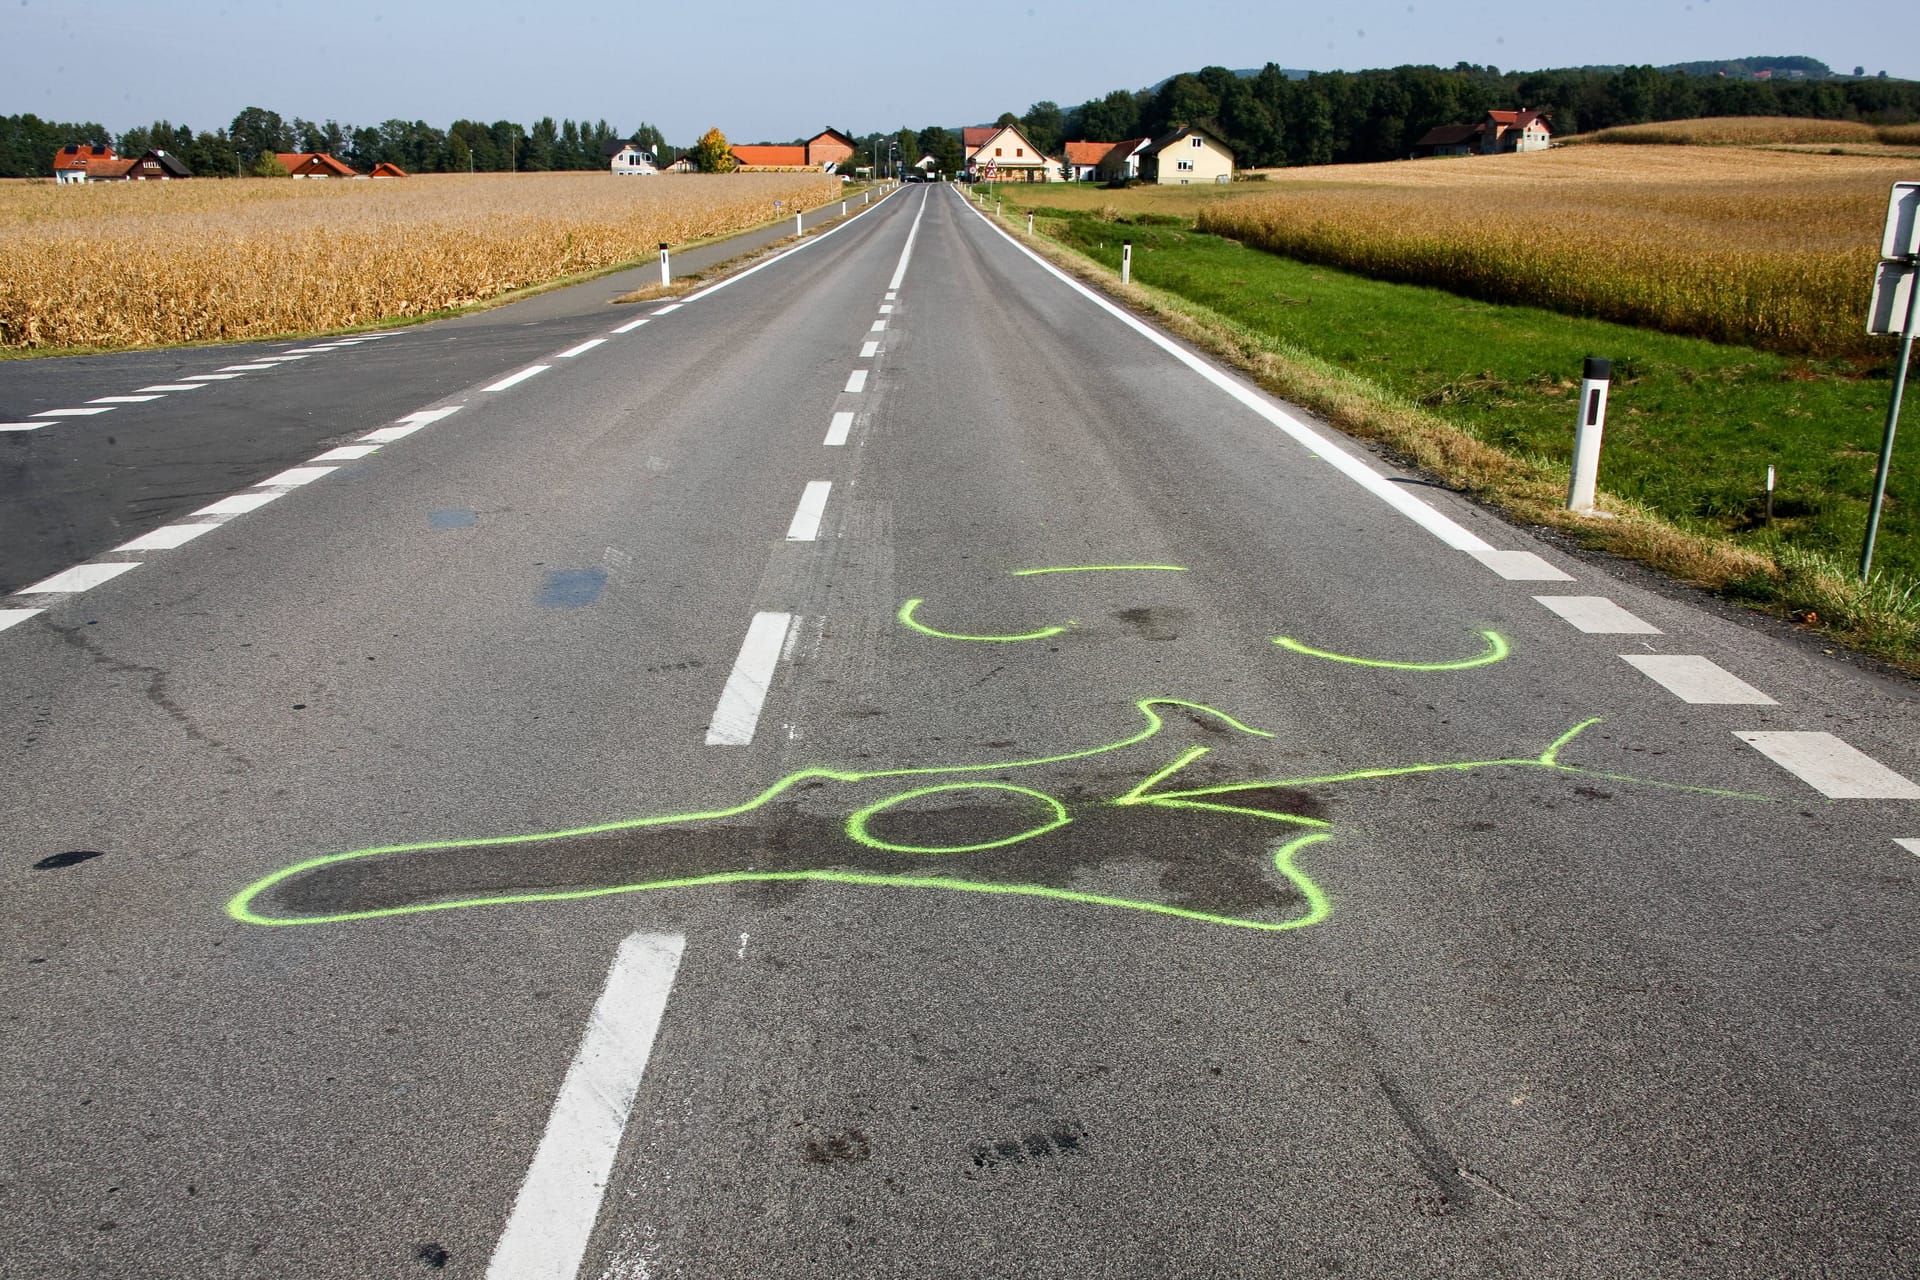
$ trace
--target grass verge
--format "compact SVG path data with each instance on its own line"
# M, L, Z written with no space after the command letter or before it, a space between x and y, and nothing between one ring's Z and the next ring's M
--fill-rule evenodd
M1586 545L1645 563L1679 580L1826 632L1848 646L1920 674L1920 468L1895 466L1872 582L1861 584L1854 569L1886 406L1890 369L1864 361L1812 361L1519 307L1474 302L1437 289L1390 284L1275 256L1193 230L1184 220L1150 214L1131 224L1046 207L1044 189L1018 201L1036 208L1039 252L1350 434L1382 443L1402 460L1521 521L1564 531ZM1576 517L1564 509L1579 374L1586 354L1612 356L1616 374L1601 475L1606 520ZM1115 278L1123 238L1134 242L1134 285L1122 287ZM1765 522L1765 469L1772 463L1779 478L1772 524ZM1005 226L1020 226L1010 198Z

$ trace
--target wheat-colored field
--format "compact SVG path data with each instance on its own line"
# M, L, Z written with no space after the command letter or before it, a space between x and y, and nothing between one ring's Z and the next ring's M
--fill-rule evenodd
M1773 144L1870 143L1889 141L1881 128L1863 122L1792 117L1755 117L1711 117L1614 127L1565 140L1573 143L1761 146Z
M1542 153L1279 171L1248 195L1192 202L1199 228L1280 253L1386 279L1435 285L1488 300L1523 303L1675 332L1793 352L1839 355L1880 351L1883 344L1865 336L1865 312L1890 185L1917 176L1913 160L1647 144L1630 147L1586 146Z
M58 187L44 182L0 182L0 348L122 348L324 330L424 314L485 300L525 286L650 257L662 241L679 244L733 232L775 219L774 203L815 205L839 194L840 179L817 173L614 178L604 173L437 175L378 181L207 180Z

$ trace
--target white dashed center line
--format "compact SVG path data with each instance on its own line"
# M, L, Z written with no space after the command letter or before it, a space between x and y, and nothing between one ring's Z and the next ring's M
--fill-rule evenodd
M771 680L793 618L791 614L780 612L760 612L755 615L721 695L705 739L706 745L747 745L752 741Z
M873 321L870 332L884 332L886 328L887 323L884 319Z
M811 541L816 539L831 488L831 481L811 481L806 485L786 535L786 541Z
M200 383L212 381L222 381L235 379L244 375L237 373L211 373L205 374L188 375L184 381Z
M97 397L88 401L89 405L107 405L141 403L149 402L163 398L160 394L132 394Z
M152 385L136 389L142 393L172 393L203 389L205 384L197 382L193 383L170 383Z
M828 433L824 441L824 447L836 447L844 445L854 421L855 415L852 411L841 411L833 413Z
M877 356L879 348L879 341L868 341L863 344L860 353L860 358L865 359L871 359Z
M284 490L245 492L229 496L196 511L191 515L235 515L252 511L269 503L283 495Z
M39 412L31 416L48 418L61 417L77 417L92 416L113 411L113 406L67 408Z
M14 432L35 430L52 424L45 422L19 422L17 423L0 423L0 431Z
M0 608L0 632L5 630L45 611L38 608Z
M645 316L619 326L611 331L615 334L627 334L650 322L651 316Z
M485 392L497 392L509 389L547 370L552 366L544 365L535 365L508 376L484 388Z
M113 549L114 552L124 552L174 549L199 536L221 526L217 523L201 523L163 526Z
M22 588L18 594L39 594L84 592L139 566L140 561L84 564L65 570L29 587Z
M651 315L654 316L664 316L680 309L683 304L679 303L674 303L655 310Z
M218 372L227 373L241 373L270 370L276 367L271 363L249 363L222 367Z
M364 444L342 446L335 448L315 457L312 461L316 463L349 461L361 459L378 451L379 446L375 444Z
M864 391L868 375L868 370L855 370L850 374L844 392L851 394L858 394Z
M1734 732L1736 736L1831 799L1920 799L1920 787L1834 736L1823 732Z

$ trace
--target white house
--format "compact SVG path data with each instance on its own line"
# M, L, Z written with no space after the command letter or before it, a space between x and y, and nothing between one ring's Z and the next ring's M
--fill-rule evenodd
M1061 163L1043 154L1017 127L1011 125L991 129L966 129L965 136L969 145L968 166L977 176L984 177L991 168L996 180L1042 182L1061 180ZM975 134L981 138L977 146L970 145Z
M652 153L642 150L634 143L625 143L611 156L610 171L613 175L652 175L657 173L656 158Z

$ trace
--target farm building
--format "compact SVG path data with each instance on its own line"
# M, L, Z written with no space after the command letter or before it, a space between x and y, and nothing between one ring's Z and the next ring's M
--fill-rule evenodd
M1177 130L1146 147L1139 154L1139 171L1141 179L1149 184L1172 185L1224 184L1231 182L1234 169L1234 154L1225 144L1197 126L1188 126Z
M1068 181L1122 182L1139 177L1139 158L1153 140L1146 138L1139 138L1120 142L1082 141L1065 143Z
M275 158L291 177L303 179L318 178L353 178L361 176L345 163L326 153L276 153Z
M729 148L737 165L743 169L789 169L809 167L806 144L789 145L736 145Z
M1412 158L1545 151L1551 144L1551 130L1543 114L1534 110L1493 110L1483 120L1473 124L1440 126L1430 130L1414 143Z
M807 141L805 148L807 157L806 164L837 168L853 156L856 148L853 138L837 130L828 128Z
M402 168L391 162L381 162L372 169L368 176L375 179L384 178L402 178L410 176Z
M187 166L170 153L155 148L134 159L89 160L86 167L86 182L113 181L160 181L189 178L193 176Z
M654 154L644 149L636 142L620 143L609 159L610 172L615 175L630 175L643 176L658 173Z
M56 182L62 184L85 183L88 179L87 165L91 160L110 161L117 159L112 145L106 144L70 144L61 148L54 156L53 169Z

